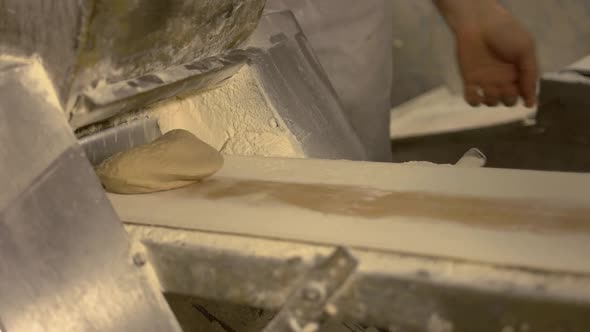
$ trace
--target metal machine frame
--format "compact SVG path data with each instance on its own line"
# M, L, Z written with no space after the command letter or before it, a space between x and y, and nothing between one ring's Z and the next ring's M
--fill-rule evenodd
M518 251L506 250L507 263L465 256L400 250L399 243L371 243L356 239L322 240L316 234L283 236L279 233L250 234L242 230L207 227L197 221L168 223L132 219L112 195L110 205L72 130L127 110L168 97L186 88L216 85L248 62L256 68L263 88L291 89L290 96L270 95L268 101L287 116L297 107L308 108L322 105L336 118L340 106L321 68L314 68L313 82L300 80L300 69L318 65L291 15L280 13L261 22L277 30L254 36L249 50L229 51L258 21L263 1L176 1L182 8L214 13L201 21L205 39L225 34L228 39L208 49L195 44L179 57L165 62L166 68L151 66L160 53L144 53L140 43L122 51L108 48L125 42L101 34L100 24L111 21L108 8L119 1L61 1L44 9L50 27L64 27L45 34L32 13L26 12L36 1L8 0L0 3L5 8L0 52L22 56L38 54L46 66L49 79L60 83L53 101L31 76L35 64L13 58L0 63L0 180L4 188L0 195L0 331L181 331L160 292L190 296L255 307L278 312L265 331L316 331L327 318L359 322L398 332L590 332L590 266L578 258L589 245L588 226L562 230L549 227L538 234L533 231L521 250L537 251L545 239L549 239L548 268L544 268L542 257L527 265ZM556 191L554 197L565 200L568 216L577 211L583 220L588 201L552 185L564 178L570 186L585 186L587 175L533 174L531 181L551 180L546 185L534 184L539 190ZM125 23L130 16L149 19L162 0L149 0L145 15L131 2L117 9L113 24ZM258 170L261 174L282 173L273 182L296 177L290 163L314 164L323 162L275 160L272 168ZM349 146L334 152L329 158L363 159L358 141L353 137ZM439 180L442 190L451 192L457 177L443 170L427 174ZM325 135L324 144L307 152L320 156L338 141L339 135ZM96 75L108 59L121 66L102 81ZM530 173L496 174L498 180L517 182ZM176 10L165 23L163 27L183 19L185 12ZM139 26L143 29L127 31L131 37L162 26ZM318 166L318 170L353 166L328 162ZM315 221L328 220L329 212L305 215ZM178 69L179 76L167 82L159 77ZM250 209L260 202L245 199L237 202ZM576 257L563 257L566 262L555 268L556 257L565 253ZM348 183L361 189L379 186L375 183ZM220 212L234 201L209 205ZM475 184L484 170L479 173L464 171ZM272 219L267 215L253 215L250 222ZM331 132L347 133L351 129L344 124ZM312 126L308 118L290 126ZM527 232L534 219L518 224ZM63 49L54 48L57 39L67 41ZM349 226L364 218L342 219ZM314 137L321 137L321 125L316 124ZM382 228L366 226L374 236ZM134 66L143 53L147 62ZM392 216L392 225L400 225L398 216ZM325 173L322 180L332 181L331 174ZM400 243L404 234L392 233ZM238 21L244 29L231 30ZM530 216L548 219L539 212ZM229 212L224 218L240 218ZM242 165L233 161L234 171ZM515 188L510 182L499 186ZM581 266L570 268L577 259Z

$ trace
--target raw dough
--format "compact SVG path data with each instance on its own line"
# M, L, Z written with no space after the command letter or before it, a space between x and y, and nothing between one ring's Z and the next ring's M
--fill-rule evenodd
M196 137L192 133L178 128L167 133L151 143L137 147L127 151L119 153L106 160L97 167L96 172L107 191L122 194L140 194L173 189L185 186L212 175L223 166L223 158L219 152Z

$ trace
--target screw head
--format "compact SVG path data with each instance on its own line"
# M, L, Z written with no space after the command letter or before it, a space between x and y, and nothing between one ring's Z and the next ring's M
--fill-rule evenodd
M133 257L132 259L134 264L138 267L141 267L145 265L147 261L145 255L141 253L136 253Z

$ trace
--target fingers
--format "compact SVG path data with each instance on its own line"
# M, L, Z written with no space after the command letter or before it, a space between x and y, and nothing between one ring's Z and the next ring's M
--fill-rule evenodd
M467 103L472 106L475 107L479 106L483 101L483 92L481 88L479 86L475 85L465 85L464 92L464 97Z
M501 88L501 93L502 95L501 100L504 105L510 107L515 106L518 101L519 91L518 87L514 84L508 84L510 85L506 85Z
M476 107L482 104L492 107L499 105L501 103L506 106L512 107L517 103L519 94L519 89L516 84L512 83L501 85L489 85L482 87L472 84L465 86L464 95L465 100L472 106Z
M500 101L501 95L500 89L498 87L494 86L488 86L483 89L484 91L484 104L491 107L494 107L498 105Z
M525 105L528 107L533 107L536 103L537 99L536 94L536 86L538 78L538 67L536 55L534 49L534 47L530 47L530 49L521 59L519 65L519 73L520 93L525 101Z
M464 75L465 89L465 99L470 105L475 106L482 104L489 106L496 106L501 103L507 106L514 106L517 102L519 96L523 97L526 107L533 107L537 101L536 91L538 76L538 67L537 60L533 46L531 46L525 55L521 57L517 66L508 65L502 66L495 66L493 71L478 71L474 74L468 75Z

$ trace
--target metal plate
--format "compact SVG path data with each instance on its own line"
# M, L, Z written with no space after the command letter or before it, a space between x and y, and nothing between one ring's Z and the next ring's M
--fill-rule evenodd
M375 250L351 249L350 253L358 263L357 270L325 307L324 311L334 319L347 322L356 322L393 331L492 332L506 331L521 332L587 332L590 328L590 280L588 276L489 265L457 260L394 253ZM200 298L273 310L280 309L317 265L332 254L335 247L292 241L283 241L250 236L239 236L153 226L125 225L132 239L146 244L151 262L161 280L164 292ZM259 321L251 321L251 325L260 325Z
M45 98L49 92L29 89L22 81L28 67L17 67L0 73L0 137L2 141L0 148L0 182L3 186L0 202L0 326L4 332L66 331L179 331L179 327L156 285L149 282L141 270L133 263L126 235L115 213L107 200L98 180L60 110Z
M252 36L247 45L253 47L249 49L250 57L250 68L267 101L300 143L306 156L310 158L333 159L366 160L368 155L345 115L336 93L292 13L288 12L280 12L263 16L257 29Z
M35 0L1 0L0 5L0 53L11 53L25 55L40 54L53 82L56 83L62 105L66 105L71 97L75 97L88 87L95 86L101 81L108 84L146 75L152 72L217 55L235 47L245 40L256 27L266 0L147 0L141 1L121 0L64 0L47 2Z

